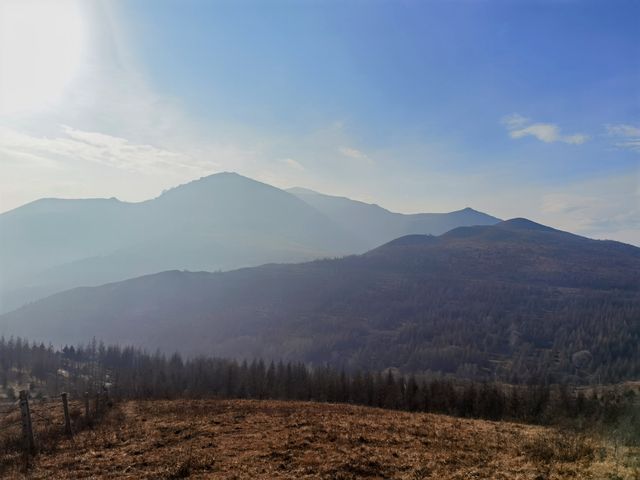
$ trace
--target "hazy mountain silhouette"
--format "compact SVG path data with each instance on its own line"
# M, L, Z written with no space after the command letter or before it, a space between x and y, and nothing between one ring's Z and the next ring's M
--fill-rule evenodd
M83 200L41 199L0 215L0 312L16 308L24 303L67 288L96 285L171 269L206 270L210 271L225 270L274 262L294 262L363 252L380 243L345 226L340 215L335 219L288 192L233 173L219 173L173 188L154 199L138 203L127 203L112 199L89 199ZM416 224L414 233L428 233L421 225ZM385 236L385 242L397 235Z
M640 248L616 242L593 240L552 229L521 218L490 226L460 227L440 236L414 235L399 238L363 255L298 264L274 264L222 273L196 273L172 271L92 288L80 288L55 295L0 317L2 332L61 342L87 341L95 336L109 342L133 343L152 348L247 358L259 357L291 359L369 369L393 366L408 370L431 370L476 377L499 375L513 379L519 375L555 372L559 375L632 376L640 372L637 349L640 339ZM570 357L578 351L588 350L592 363L576 372Z
M430 213L408 214L395 213L374 204L369 204L343 197L332 196L316 192L312 190L297 187L287 190L332 219L343 228L358 238L370 249L396 238L409 234L427 234L438 235L460 226L485 225L497 224L501 220L470 208L447 213Z
M222 173L203 178L167 191L155 199L138 203L127 203L112 199L70 200L42 199L0 215L0 260L6 307L16 306L21 301L75 286L94 285L170 269L214 270L235 268L276 261L284 262L347 254L363 248L357 240L325 216L287 192L233 173Z

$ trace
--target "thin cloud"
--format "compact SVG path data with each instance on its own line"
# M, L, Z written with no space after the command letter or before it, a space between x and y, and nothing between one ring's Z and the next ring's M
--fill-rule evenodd
M637 178L633 175L625 174L578 182L564 186L562 190L550 191L542 196L541 215L552 223L556 223L571 231L598 238L615 238L619 240L637 244L640 240L640 203L638 203Z
M337 149L343 156L348 158L362 162L366 164L371 165L375 162L365 153L357 149L350 147L342 146Z
M607 124L605 127L608 136L613 138L615 147L626 149L640 153L640 127L626 124Z
M3 156L27 158L37 162L58 163L80 160L100 164L119 169L137 172L153 170L166 171L173 171L177 169L186 169L194 171L200 171L202 166L189 156L149 145L132 143L125 139L96 132L89 132L66 126L61 126L62 134L52 138L32 135L8 128L0 128L0 144Z
M286 158L281 160L281 163L283 163L288 166L296 170L303 171L305 170L305 167L299 162L291 158Z
M366 154L356 149L348 147L340 147L339 150L342 155L352 158L357 159L366 158Z
M575 145L579 145L585 143L589 138L587 134L578 133L567 135L562 135L560 129L556 124L546 123L531 123L531 120L516 113L503 117L501 122L507 129L511 138L516 139L531 136L545 143L551 143L560 142Z
M501 121L509 130L520 128L531 121L527 118L517 113L513 113L504 117Z

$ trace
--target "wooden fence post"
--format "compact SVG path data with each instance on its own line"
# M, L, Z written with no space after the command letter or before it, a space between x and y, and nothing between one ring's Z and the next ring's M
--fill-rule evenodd
M32 427L28 398L28 394L27 390L22 390L19 394L23 436L25 453L30 454L34 454L36 450Z
M71 420L70 419L68 404L68 396L66 392L61 393L62 400L65 420L65 434L69 436L72 436Z

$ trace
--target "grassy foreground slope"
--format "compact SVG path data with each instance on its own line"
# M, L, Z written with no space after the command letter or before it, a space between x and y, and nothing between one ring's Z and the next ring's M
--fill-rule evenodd
M408 413L345 405L270 401L224 400L180 401L129 402L118 405L100 426L77 434L73 442L65 440L53 450L40 453L30 471L29 478L79 479L83 478L162 479L180 478L209 479L354 479L358 478L383 479L518 479L543 480L571 478L616 479L638 478L638 466L633 464L634 451L617 452L594 439L574 437L546 428L509 423L461 419L438 415ZM16 465L3 471L3 478L23 478Z

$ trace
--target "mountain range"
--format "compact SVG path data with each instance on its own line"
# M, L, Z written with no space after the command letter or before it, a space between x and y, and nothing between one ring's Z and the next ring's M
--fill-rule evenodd
M287 191L232 173L219 173L173 188L154 199L137 203L128 203L114 199L41 199L0 215L0 312L6 312L26 303L59 291L80 286L92 286L172 269L202 271L228 270L273 262L295 262L360 253L407 233L437 234L457 226L492 224L500 220L470 209L444 214L404 215L387 211L377 206L299 189Z
M110 343L131 343L169 352L177 349L189 355L206 354L248 359L257 357L330 364L350 369L382 369L392 367L405 371L451 374L466 378L523 381L533 377L574 382L605 382L640 377L640 248L612 241L592 240L519 218L488 225L455 228L441 235L406 235L362 254L295 264L272 264L217 273L169 271L96 287L84 287L62 292L0 316L1 331L59 343L86 342L95 337Z
M459 226L490 225L497 223L500 219L469 208L448 213L433 213L403 214L392 212L377 205L352 200L348 198L332 196L319 193L312 190L300 188L294 188L287 190L331 219L342 228L352 234L367 251L393 239L410 234L424 234L439 235Z

